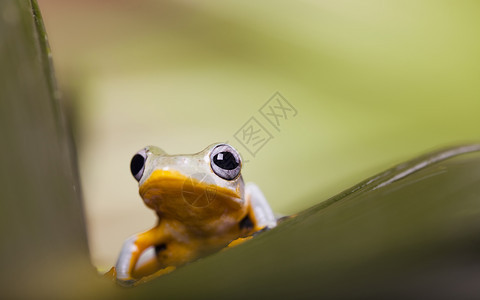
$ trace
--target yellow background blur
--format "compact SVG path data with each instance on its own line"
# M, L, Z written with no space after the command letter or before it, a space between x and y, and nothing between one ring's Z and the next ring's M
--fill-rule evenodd
M378 1L208 1L112 0L92 1L39 0L52 50L57 76L66 106L72 108L93 262L102 269L113 265L124 239L130 235L149 228L155 223L155 214L144 206L138 194L137 184L129 172L129 162L134 153L145 145L156 145L173 154L198 152L213 142L228 141L240 150L247 163L243 171L245 180L255 182L261 187L275 211L286 214L297 212L399 162L437 147L479 140L480 84L480 1ZM279 132L262 120L274 137L253 157L232 137L252 116L262 121L258 110L277 90L299 111L296 116L281 124Z

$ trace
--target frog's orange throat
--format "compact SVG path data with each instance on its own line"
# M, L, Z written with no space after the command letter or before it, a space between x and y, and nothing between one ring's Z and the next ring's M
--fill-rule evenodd
M244 201L244 197L243 180L240 178L235 190L230 189L210 183L186 176L177 171L163 170L155 170L149 177L140 187L139 192L146 205L156 211L156 212L161 219L174 219L191 226L199 225L209 221L231 219L232 222L236 222L247 214L247 205Z

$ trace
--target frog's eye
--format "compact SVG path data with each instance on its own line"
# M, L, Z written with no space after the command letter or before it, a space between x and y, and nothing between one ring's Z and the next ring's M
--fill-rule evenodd
M241 161L239 153L232 147L228 145L224 144L220 144L215 147L211 152L210 157L210 163L211 167L215 174L222 178L226 180L232 180L236 178L240 174L241 168Z
M131 161L130 165L130 169L132 174L138 182L141 178L143 176L147 154L146 153L146 149L142 149L134 155Z

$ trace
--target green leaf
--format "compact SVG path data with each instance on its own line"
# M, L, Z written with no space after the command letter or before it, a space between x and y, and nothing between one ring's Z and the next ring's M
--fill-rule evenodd
M379 298L480 298L480 287L478 280L480 271L480 145L472 145L439 151L397 166L367 180L326 201L313 194L311 200L319 204L280 224L277 228L261 234L239 246L210 256L185 266L170 274L129 290L121 289L106 281L101 281L90 265L75 155L66 121L57 97L45 33L36 2L0 0L0 134L1 139L0 204L1 262L0 294L2 298L130 298L140 299L163 298L230 298L244 299L269 298L322 298L326 299ZM279 188L294 188L283 182Z
M86 283L92 291L95 272L89 261L88 249L75 154L71 139L57 95L46 36L39 10L35 1L23 1L1 0L0 5L0 136L1 140L0 155L1 166L0 171L0 235L2 239L0 251L0 298L18 297L33 298L77 294L83 291Z
M477 280L480 274L480 144L449 149L430 154L398 166L365 181L324 202L318 198L319 204L301 213L270 231L262 234L237 248L217 254L191 264L155 281L139 287L132 294L137 299L160 295L165 298L226 299L283 299L287 298L344 299L389 299L393 297L408 299L415 297L458 299L464 296L480 296L480 286Z

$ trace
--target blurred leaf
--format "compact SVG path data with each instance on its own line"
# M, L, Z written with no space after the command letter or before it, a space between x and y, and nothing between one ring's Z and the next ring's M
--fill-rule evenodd
M35 1L21 1L1 0L0 5L0 133L1 140L0 157L1 164L0 179L0 233L2 240L0 255L1 273L0 282L1 298L19 297L36 298L85 292L85 284L92 290L93 282L84 278L93 278L94 271L89 262L88 249L75 154L56 93L55 83L49 56L49 50L41 17Z
M236 248L212 256L194 263L155 281L139 287L129 296L146 299L154 295L160 295L165 298L226 299L282 299L286 298L345 299L409 299L413 297L433 299L461 299L469 296L475 298L480 297L480 287L478 280L480 273L480 144L446 150L424 156L381 173L334 197L301 213L296 217Z
M55 96L55 89L42 22L35 2L1 0L0 5L0 109L1 156L0 228L3 240L1 251L1 298L103 298L107 295L123 298L275 298L402 298L421 297L454 299L480 296L479 274L480 266L480 145L473 145L440 151L400 165L367 180L326 201L315 194L307 201L321 203L238 247L200 260L140 287L128 290L112 288L107 281L100 287L89 261L74 151L58 100ZM279 189L287 188L285 182Z

